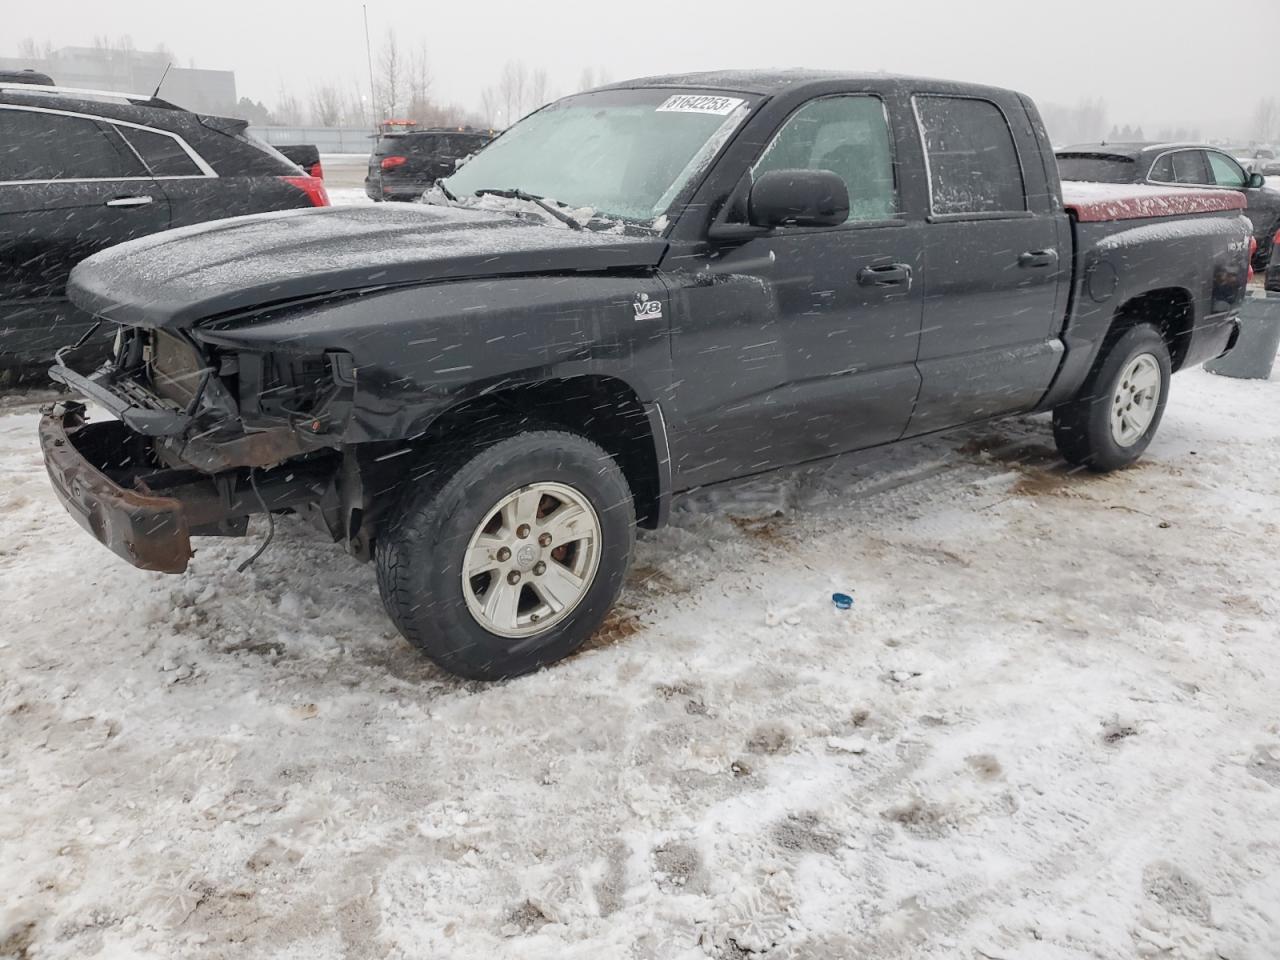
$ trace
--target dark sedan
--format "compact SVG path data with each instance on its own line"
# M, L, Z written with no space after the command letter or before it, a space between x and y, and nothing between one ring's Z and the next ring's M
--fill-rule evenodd
M1267 187L1263 175L1246 172L1234 158L1216 148L1201 144L1132 142L1128 143L1104 143L1074 145L1056 152L1060 175L1063 180L1115 183L1149 183L1163 186L1214 187L1241 191L1247 196L1248 210L1258 245L1254 261L1255 269L1262 272L1270 261L1274 238L1280 227L1280 191Z

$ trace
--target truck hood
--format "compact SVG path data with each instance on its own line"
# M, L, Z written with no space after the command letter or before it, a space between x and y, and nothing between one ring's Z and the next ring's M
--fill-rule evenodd
M67 292L77 306L98 317L126 325L159 328L190 328L206 318L328 294L341 294L384 287L481 277L654 268L666 250L665 240L556 228L505 213L423 205L385 205L328 208L253 215L168 231L122 244L86 259L72 271Z

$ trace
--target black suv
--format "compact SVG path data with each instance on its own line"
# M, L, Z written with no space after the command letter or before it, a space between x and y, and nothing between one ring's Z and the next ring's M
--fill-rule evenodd
M70 270L82 259L111 245L168 229L236 215L329 205L322 182L307 176L276 151L247 137L243 121L196 114L158 99L29 84L0 83L0 378L47 362L59 347L77 341L91 327L91 319L68 302L64 293Z
M458 162L484 147L492 138L491 132L468 129L449 129L418 130L401 133L386 133L379 136L371 155L365 184L366 194L375 201L392 200L415 201L439 179L452 175Z

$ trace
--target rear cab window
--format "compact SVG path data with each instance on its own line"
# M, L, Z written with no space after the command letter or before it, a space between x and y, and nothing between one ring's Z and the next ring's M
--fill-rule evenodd
M993 216L1022 214L1028 210L1024 177L1012 131L1002 110L992 101L969 97L942 95L917 95L912 99L925 148L929 178L931 211L934 216Z

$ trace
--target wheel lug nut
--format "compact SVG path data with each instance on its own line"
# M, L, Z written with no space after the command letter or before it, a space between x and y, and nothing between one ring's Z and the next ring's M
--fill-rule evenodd
M533 573L539 576L546 572L546 563L540 561L533 566Z
M504 546L497 551L496 558L499 562L505 562L510 559L511 553L510 549Z
M549 533L544 532L539 536L538 541L539 545L543 547L547 547L551 545L552 537Z
M531 527L527 524L521 524L517 529L516 533L518 538L524 539L529 537Z
M507 579L508 583L515 586L521 580L521 575L519 571L512 571L508 574Z

